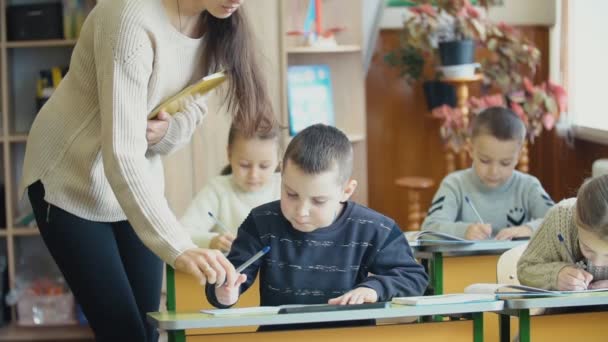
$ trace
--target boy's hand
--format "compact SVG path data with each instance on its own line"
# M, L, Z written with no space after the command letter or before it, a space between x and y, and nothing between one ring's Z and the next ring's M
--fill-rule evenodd
M171 120L171 116L166 112L161 110L156 118L147 121L146 135L146 139L148 143L148 147L154 145L161 141L167 132L169 125L169 121Z
M221 234L211 239L209 247L212 249L218 249L224 252L229 252L230 250L235 237L233 234Z
M557 289L561 291L578 291L587 290L593 278L591 274L581 269L577 268L573 266L566 266L561 269L558 274L557 283Z
M328 304L335 304L340 305L355 304L372 303L377 302L378 298L376 291L370 288L364 287L360 287L352 290L346 293L339 297L328 300Z
M240 285L244 283L247 279L246 275L242 274L239 274L236 280L233 284L227 283L221 286L215 288L215 293L216 297L219 303L228 306L232 305L236 303L239 297L240 293Z
M596 281L589 284L588 289L603 289L608 288L608 280L598 280L600 281Z
M524 226L519 226L515 227L505 228L499 231L495 238L497 240L509 240L515 237L527 237L532 235L532 230L530 227L523 225Z
M491 236L492 232L492 228L490 224L485 224L475 223L468 226L465 235L465 239L472 240L483 240L487 239Z

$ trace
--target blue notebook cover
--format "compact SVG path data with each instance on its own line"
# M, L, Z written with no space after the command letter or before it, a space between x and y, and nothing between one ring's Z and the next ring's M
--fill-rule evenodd
M328 65L300 65L288 67L288 97L289 127L290 135L294 136L303 129L311 125L319 123L330 125L335 125L330 69Z

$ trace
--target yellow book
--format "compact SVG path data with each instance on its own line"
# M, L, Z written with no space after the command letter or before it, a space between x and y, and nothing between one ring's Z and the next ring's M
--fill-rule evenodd
M198 94L202 95L207 93L221 84L227 79L227 75L222 71L207 76L194 84L189 86L159 105L148 115L148 119L154 119L162 109L166 112L172 115L180 110L181 100L190 95Z

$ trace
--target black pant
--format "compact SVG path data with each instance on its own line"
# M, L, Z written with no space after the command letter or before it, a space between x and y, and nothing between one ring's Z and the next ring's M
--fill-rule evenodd
M80 305L98 341L158 341L158 333L146 320L146 312L158 311L162 279L162 261L146 247L136 235L130 224L126 221L108 223L85 220L48 203L44 199L45 188L39 180L27 189L41 235L45 243Z

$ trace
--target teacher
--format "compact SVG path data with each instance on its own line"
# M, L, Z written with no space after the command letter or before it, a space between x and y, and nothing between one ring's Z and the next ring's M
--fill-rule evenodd
M164 180L161 156L188 143L195 129L208 112L204 98L190 99L174 117L164 113L158 119L148 123L147 116L161 102L207 74L226 69L230 80L225 100L235 122L245 131L252 132L263 123L275 122L264 81L255 59L250 30L241 10L242 0L101 0L87 17L72 55L69 72L37 116L28 138L20 194L27 189L42 238L83 310L98 341L157 341L158 333L146 322L146 313L159 309L163 261L198 278L201 284L236 280L235 270L220 252L196 247L171 210L164 195Z

